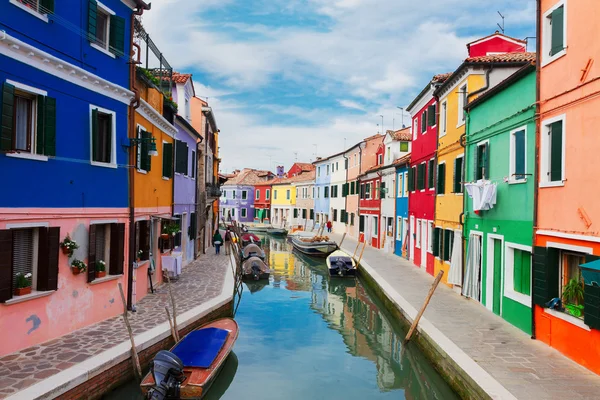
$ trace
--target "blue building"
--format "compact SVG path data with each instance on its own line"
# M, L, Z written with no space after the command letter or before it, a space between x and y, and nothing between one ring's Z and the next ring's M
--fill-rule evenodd
M142 0L105 0L101 3L94 0L63 2L48 0L8 0L0 3L0 85L1 89L0 140L0 170L14 172L5 174L0 199L0 303L25 303L29 309L44 310L36 315L41 321L34 334L28 334L29 327L22 323L20 314L6 307L0 307L0 320L13 327L20 340L0 344L0 355L48 340L123 312L122 305L108 300L120 297L115 280L127 287L125 240L128 231L128 174L129 168L128 113L134 94L130 89L131 16L135 9L150 9ZM18 296L14 291L17 273L32 273L31 294ZM69 255L59 251L60 245L67 237L77 242L79 248ZM71 267L76 259L92 267L83 272ZM71 293L89 301L72 301Z
M395 207L396 225L396 233L394 254L403 257L407 257L408 253L405 244L407 244L408 218L408 204L409 200L408 181L408 170L410 162L410 154L401 158L394 163L396 170L396 186L395 191L396 203Z
M327 159L319 159L313 163L316 167L315 184L314 206L315 220L315 227L319 228L322 224L326 223L329 218L330 208L330 199L331 195L330 191L331 177L333 171L331 171L331 164L328 157Z

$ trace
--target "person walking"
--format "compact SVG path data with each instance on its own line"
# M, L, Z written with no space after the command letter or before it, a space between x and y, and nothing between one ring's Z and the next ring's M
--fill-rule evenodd
M220 248L223 243L223 239L218 229L215 232L214 236L213 234L213 243L215 247L216 253L214 254L220 254Z
M329 219L326 224L327 229L328 233L331 233L332 231L332 223Z
M225 247L226 255L229 255L229 248L231 245L231 232L229 228L227 228L225 234Z

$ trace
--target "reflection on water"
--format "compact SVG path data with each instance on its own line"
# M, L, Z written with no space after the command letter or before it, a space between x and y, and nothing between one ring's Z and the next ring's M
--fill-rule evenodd
M246 285L236 319L240 327L240 334L230 358L208 394L207 399L362 399L456 399L457 397L422 355L413 346L402 353L401 344L405 334L380 307L358 280L351 278L329 278L324 260L314 259L292 251L292 247L285 240L262 237L272 270L270 282L250 282ZM120 396L112 399L133 398L133 395L124 397ZM130 393L134 393L135 385L131 385Z

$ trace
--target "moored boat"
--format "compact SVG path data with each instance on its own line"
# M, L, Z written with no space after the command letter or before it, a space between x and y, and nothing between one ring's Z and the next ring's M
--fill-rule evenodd
M282 228L272 228L265 231L269 234L275 236L284 236L288 234L288 232L286 229Z
M158 352L151 364L151 370L145 377L140 385L142 392L147 398L155 400L172 399L200 399L206 394L231 350L238 336L238 326L234 319L225 318L211 322L191 332L187 335L169 351L162 350Z
M260 248L261 244L261 241L259 237L251 233L244 233L246 234L242 234L241 239L242 248L244 248L248 245L251 244L255 244L259 246Z
M343 251L341 250L336 250L327 257L326 261L327 267L329 271L329 275L333 277L352 277L356 276L356 264L353 258Z
M248 231L252 232L265 233L270 229L273 228L272 226L268 225L248 225L246 226L248 230Z
M264 261L257 257L252 257L242 263L242 278L245 280L253 280L268 279L270 275L270 269Z
M264 250L257 245L258 244L251 243L244 247L242 251L242 260L246 260L252 257L257 257L261 259L261 260L265 260L266 255L265 254Z
M332 241L327 237L320 237L316 236L312 238L305 238L293 237L291 241L295 249L305 254L317 257L325 257L335 251L338 247L336 243Z

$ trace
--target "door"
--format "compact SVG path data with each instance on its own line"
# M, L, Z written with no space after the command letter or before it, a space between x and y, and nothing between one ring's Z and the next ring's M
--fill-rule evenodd
M415 232L415 218L411 214L410 218L409 239L409 246L408 250L410 255L410 260L414 260L414 239L413 232Z
M182 259L183 261L187 260L187 251L188 239L189 237L187 233L188 232L188 228L187 213L183 213L182 215L181 228L181 241Z
M501 240L493 239L493 307L493 312L498 315L501 315L501 299L502 277L502 244Z
M428 245L427 238L428 240L427 233L427 220L421 220L421 225L422 223L421 230L421 267L426 268L426 263L427 243Z

